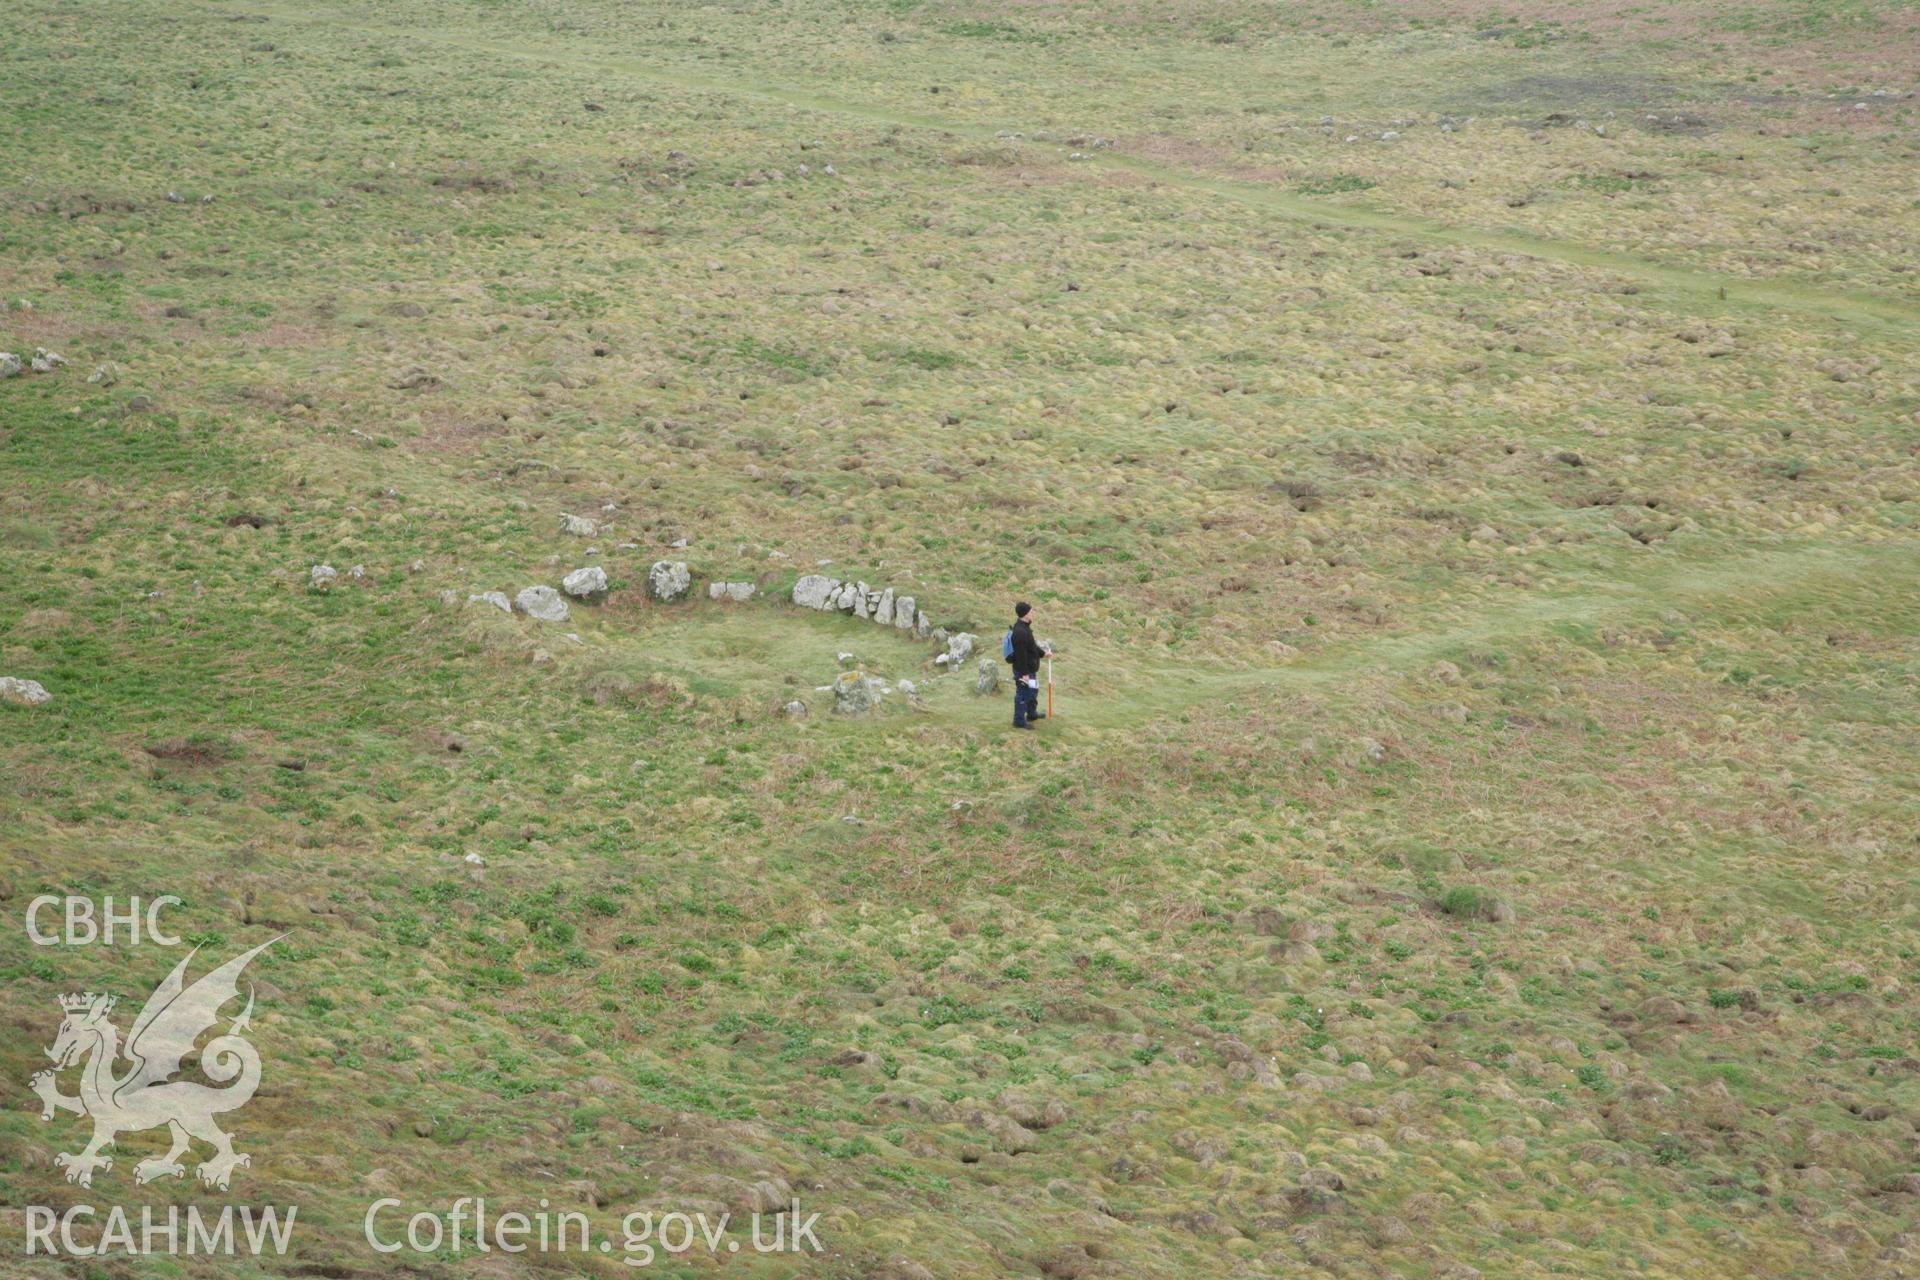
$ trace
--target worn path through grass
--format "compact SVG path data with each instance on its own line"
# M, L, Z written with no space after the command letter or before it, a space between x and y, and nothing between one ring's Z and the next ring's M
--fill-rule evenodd
M1346 641L1283 665L1229 668L1168 662L1132 663L1110 669L1105 655L1078 660L1068 651L1057 665L1055 690L1063 723L1121 730L1207 702L1276 691L1301 690L1355 697L1379 675L1407 671L1469 648L1502 640L1517 641L1560 627L1636 623L1675 610L1744 608L1833 601L1866 593L1895 593L1913 584L1917 566L1911 549L1900 545L1842 547L1810 545L1711 557L1663 565L1643 575L1590 582L1568 591L1535 593L1503 604L1465 606L1431 618L1426 625L1392 636ZM965 701L971 719L998 722L1004 714L1004 698L985 702ZM1077 676L1090 669L1103 673L1084 685Z

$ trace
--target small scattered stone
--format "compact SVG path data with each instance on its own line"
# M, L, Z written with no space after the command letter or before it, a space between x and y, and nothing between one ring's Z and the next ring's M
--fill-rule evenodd
M721 600L733 602L745 602L754 595L756 588L752 582L711 582L709 586L709 598L713 600Z
M23 370L23 364L19 355L12 352L0 352L0 378L10 378L20 375Z
M512 610L512 603L504 593L499 591L488 591L483 593L469 594L468 603L483 603L494 606L502 611L510 614Z
M338 578L338 571L329 565L321 564L310 567L310 582L313 587L325 587Z
M31 361L31 369L37 373L49 373L67 363L64 358L55 353L43 348L36 348Z
M570 514L561 514L561 527L563 532L570 535L584 537L594 537L598 528L593 520Z

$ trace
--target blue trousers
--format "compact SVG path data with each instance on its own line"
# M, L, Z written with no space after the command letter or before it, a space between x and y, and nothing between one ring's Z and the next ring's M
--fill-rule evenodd
M1031 719L1039 719L1038 701L1039 691L1037 685L1030 686L1016 679L1013 719L1014 726L1023 726Z

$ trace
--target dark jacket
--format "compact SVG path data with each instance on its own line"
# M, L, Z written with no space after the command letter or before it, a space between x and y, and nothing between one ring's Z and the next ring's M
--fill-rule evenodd
M1014 624L1012 630L1013 655L1011 661L1013 674L1017 677L1037 674L1043 657L1043 651L1034 638L1029 623L1022 619Z

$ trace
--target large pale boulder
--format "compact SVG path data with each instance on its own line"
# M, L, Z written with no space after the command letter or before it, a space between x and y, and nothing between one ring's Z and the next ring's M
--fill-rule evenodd
M948 637L947 643L948 649L947 655L949 669L958 670L973 654L977 636L973 633L962 632Z
M916 614L916 602L914 597L902 595L895 598L892 623L897 629L911 631L913 627Z
M881 593L873 609L872 620L881 625L890 625L894 622L895 597L892 587L886 587Z
M45 704L51 700L51 695L39 682L21 678L7 676L0 678L0 702L30 707L37 707Z
M566 601L553 587L542 585L525 587L515 598L514 604L523 612L539 621L552 623L566 621L571 613Z
M989 657L983 657L978 660L976 680L974 690L976 695L986 696L998 694L1001 686L1000 670L1001 662Z
M839 714L853 716L865 716L877 708L881 695L881 683L860 671L843 671L832 685L834 700L833 711Z
M745 602L753 596L756 589L752 582L716 582L709 583L709 599L735 602Z
M567 595L582 599L594 599L604 595L608 589L609 583L604 569L598 566L586 566L570 572L562 579L562 588Z
M489 591L481 593L469 594L468 603L480 603L490 605L510 614L512 610L512 603L504 593L499 591Z
M687 565L683 562L663 561L652 564L648 576L648 588L650 596L661 601L672 601L682 598L690 588L691 576Z
M839 582L824 575L812 574L801 577L795 584L792 597L794 604L818 610L830 607L830 601L838 592Z

